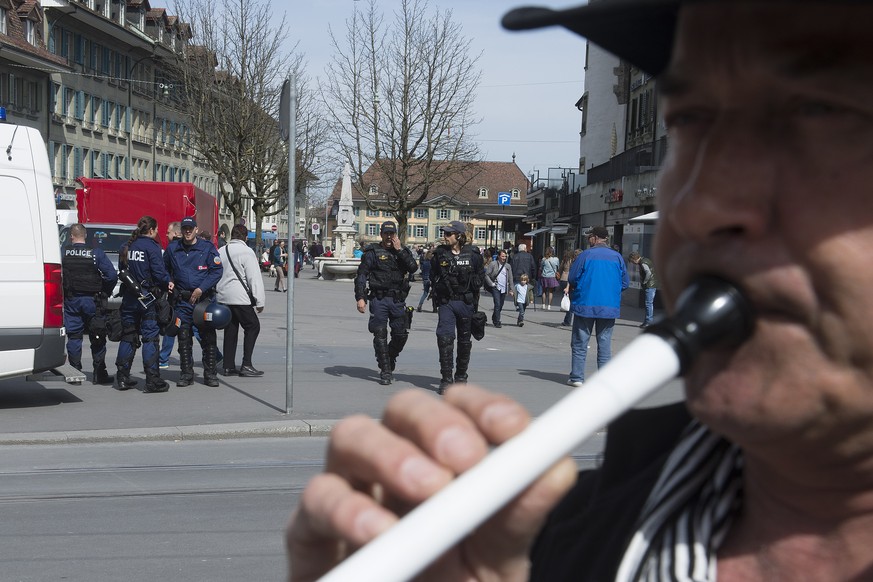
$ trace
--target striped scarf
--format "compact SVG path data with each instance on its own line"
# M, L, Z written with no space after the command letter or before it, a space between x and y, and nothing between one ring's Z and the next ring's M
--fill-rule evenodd
M616 582L655 582L670 581L693 582L714 582L716 578L716 553L742 503L742 479L743 457L739 448L711 432L697 421L693 421L685 431L678 444L669 457L643 509L634 534L624 555L616 577Z

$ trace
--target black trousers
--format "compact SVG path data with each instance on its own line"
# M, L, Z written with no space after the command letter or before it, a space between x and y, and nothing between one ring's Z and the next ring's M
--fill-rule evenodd
M255 344L260 331L260 322L254 307L247 305L229 305L232 316L230 324L225 328L223 342L223 368L235 368L235 358L240 326L244 332L242 365L252 365L252 356Z

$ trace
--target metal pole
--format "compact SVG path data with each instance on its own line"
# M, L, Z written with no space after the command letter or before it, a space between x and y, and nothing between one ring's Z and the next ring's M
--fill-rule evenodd
M288 168L288 234L289 246L292 244L296 214L295 210L296 200L296 108L297 104L296 85L296 79L293 74L289 78L290 88L289 111L289 118L290 128L288 145L289 149ZM293 406L293 372L294 320L293 306L294 290L294 269L289 269L289 274L286 278L287 292L287 330L286 353L286 414L290 414ZM294 268L296 268L296 258L292 249L291 256L295 258Z

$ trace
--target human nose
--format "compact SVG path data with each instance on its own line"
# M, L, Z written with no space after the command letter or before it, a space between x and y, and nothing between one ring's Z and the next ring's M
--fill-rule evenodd
M768 120L726 115L715 122L701 141L696 144L676 144L663 174L659 193L662 197L661 206L666 220L677 232L686 237L701 240L716 236L732 235L755 236L766 232L772 211L774 198L779 188L780 148L772 137Z

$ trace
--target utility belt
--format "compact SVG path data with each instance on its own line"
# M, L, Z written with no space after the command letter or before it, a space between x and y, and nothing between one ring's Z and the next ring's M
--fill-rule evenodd
M368 296L369 300L376 299L392 298L396 301L404 301L408 293L401 290L373 290L371 289Z
M474 298L474 294L471 292L464 293L453 293L448 296L442 296L438 297L438 302L442 305L446 304L450 301L462 301L468 304L472 305L475 303Z

